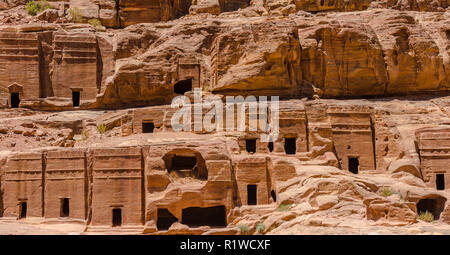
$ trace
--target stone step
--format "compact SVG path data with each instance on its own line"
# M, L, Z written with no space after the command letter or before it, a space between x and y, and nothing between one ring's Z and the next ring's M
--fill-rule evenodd
M85 231L84 234L100 234L98 233L105 234L142 234L144 230L144 226L123 226L119 227L103 226L88 226Z

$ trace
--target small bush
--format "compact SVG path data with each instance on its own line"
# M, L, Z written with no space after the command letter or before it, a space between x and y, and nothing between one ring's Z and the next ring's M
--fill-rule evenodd
M256 227L256 231L261 234L263 234L265 229L265 227L263 223L259 222L260 223L257 223Z
M280 204L277 209L277 211L281 212L290 210L292 206L292 204Z
M47 9L48 9L52 8L50 4L45 0L41 1L37 1L39 2L33 1L27 2L25 7L29 15L34 16L35 16L39 13Z
M90 19L89 18L88 23L96 28L102 27L102 24L100 20L96 19Z
M84 129L84 131L83 129L81 133L82 139L83 140L87 140L89 138L89 134L88 130Z
M82 20L80 12L80 10L76 7L72 8L71 7L68 11L71 17L73 22L80 23Z
M100 134L104 134L107 130L107 127L105 125L101 124L99 125L97 125L97 130Z
M241 225L240 227L239 225L240 232L243 234L249 234L250 232L249 227L246 225Z
M388 187L384 187L381 194L383 197L388 197L394 194L394 192L390 189Z
M423 212L421 212L418 217L419 219L423 221L430 222L434 221L434 217L432 213L427 211Z

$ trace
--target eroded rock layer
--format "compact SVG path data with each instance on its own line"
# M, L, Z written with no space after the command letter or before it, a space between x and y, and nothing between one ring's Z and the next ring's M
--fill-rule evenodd
M333 13L320 16L302 13L285 16L268 16L253 15L236 19L206 16L201 19L194 16L164 23L140 24L121 30L95 32L88 26L29 25L2 28L3 58L9 64L2 67L14 69L14 64L27 66L27 72L18 74L6 70L0 80L2 105L11 106L11 93L19 93L20 105L24 107L56 110L70 108L72 104L72 92L80 93L78 105L83 108L100 108L169 103L176 94L174 90L175 84L187 79L195 79L195 86L214 93L225 94L281 95L285 98L313 97L376 97L427 93L446 94L449 89L449 41L448 12L403 12L391 10ZM197 64L198 73L188 77L182 73L191 68L182 61Z
M72 0L67 2L50 1L48 8L32 17L24 11L23 1L7 1L0 6L0 61L0 225L6 222L75 223L88 227L81 232L113 232L159 234L288 234L309 233L311 227L330 233L399 233L450 233L450 172L447 168L450 162L450 15L447 1L379 1L361 0L343 1L281 0L112 1ZM265 96L279 96L279 109L275 112L253 111L250 104L240 108L229 102L227 96L256 96L261 104ZM181 133L174 124L180 110L171 105L172 99L185 95L188 122ZM268 123L259 121L254 129L252 120L268 118L270 123L278 117L279 134L273 141L261 139L270 132L262 128ZM270 98L270 106L276 105L276 98ZM242 126L235 121L246 118Z

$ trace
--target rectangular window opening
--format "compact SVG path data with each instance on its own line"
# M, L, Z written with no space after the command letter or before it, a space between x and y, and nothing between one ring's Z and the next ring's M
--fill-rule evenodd
M268 148L269 152L272 152L274 148L274 146L273 142L269 142L268 144Z
M72 95L73 107L79 107L80 103L80 91L72 91Z
M296 138L285 138L285 143L284 147L286 155L287 154L296 154Z
M356 157L349 157L348 160L348 168L351 173L358 174L359 168L359 159Z
M68 198L65 198L61 199L61 207L60 216L63 217L69 217L69 200Z
M250 205L257 205L257 185L248 185L247 188L247 199L248 197L247 204Z
M436 189L439 190L445 190L445 175L443 174L436 174Z
M11 108L18 108L20 103L20 98L19 93L12 93L10 94L11 102Z
M256 153L256 139L246 139L246 151L249 153Z
M112 211L113 216L112 217L112 223L113 227L121 226L122 224L122 209L118 208L114 208Z
M143 133L153 133L155 127L153 122L144 121L143 123L142 121L142 129Z
M27 216L27 202L21 202L20 204L19 213L19 217L20 219L28 217Z

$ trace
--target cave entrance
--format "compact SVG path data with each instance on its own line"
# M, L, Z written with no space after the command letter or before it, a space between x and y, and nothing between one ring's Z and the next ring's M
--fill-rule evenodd
M182 80L178 82L174 85L174 93L178 94L183 95L187 92L192 90L192 79L185 79L187 80Z
M268 144L268 148L269 152L272 152L274 148L274 146L273 142L269 142Z
M195 175L196 170L197 160L195 156L183 156L175 155L172 159L172 170L175 170L180 176L181 177L194 177Z
M256 139L246 139L246 151L249 153L256 153Z
M356 157L349 157L348 160L348 168L350 172L354 174L358 174L359 166L359 159Z
M226 227L226 208L222 205L223 206L205 207L207 208L195 207L191 207L182 209L182 224L188 225L190 227L208 226L213 227Z
M114 208L112 211L112 225L113 227L117 227L122 225L122 209L120 208Z
M189 149L176 149L166 154L163 158L167 170L171 176L176 177L191 177L196 178L202 180L208 180L208 170L207 172L205 161L199 152Z
M178 220L168 209L164 208L158 208L157 213L157 229L160 230L168 230L173 223L178 222Z
M285 142L284 147L286 155L287 154L296 154L296 138L285 138Z
M143 121L142 124L142 129L143 133L153 133L155 127L153 122L149 121Z
M69 200L68 198L64 198L62 199L61 200L61 204L60 217L69 217Z
M439 197L435 198L430 198L420 199L416 205L417 209L417 213L420 215L422 213L429 212L433 214L434 218L434 220L438 220L440 217L441 212L444 210L446 199L442 197Z
M10 94L11 102L11 108L18 108L20 103L20 98L19 93L12 93Z
M257 185L252 185L254 184L247 186L247 204L250 205L257 205Z
M19 208L19 219L26 218L27 216L27 202L21 202Z
M445 175L443 174L436 174L436 189L439 190L445 190Z
M80 91L72 91L72 97L73 107L79 107L80 103Z

